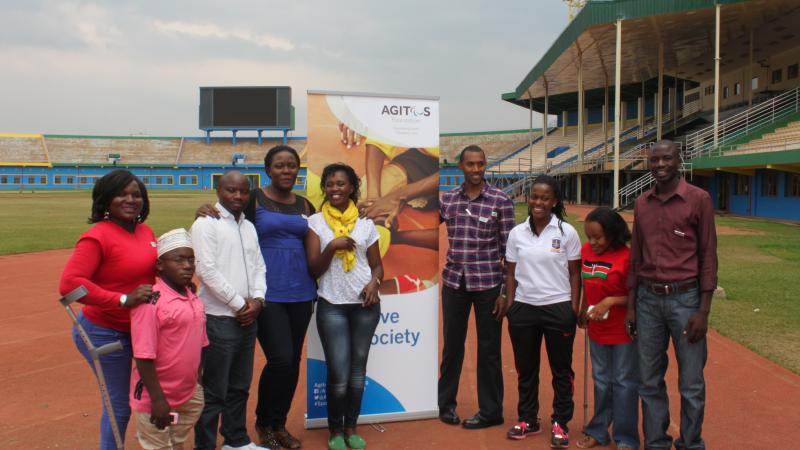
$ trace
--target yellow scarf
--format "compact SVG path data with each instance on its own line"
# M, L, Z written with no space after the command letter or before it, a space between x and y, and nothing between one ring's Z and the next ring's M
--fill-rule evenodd
M343 212L326 202L322 206L321 211L325 220L328 225L334 232L334 238L345 236L349 236L355 225L358 217L358 210L354 202L351 200L346 210ZM334 255L342 259L344 272L348 272L355 266L356 262L355 250L337 250Z

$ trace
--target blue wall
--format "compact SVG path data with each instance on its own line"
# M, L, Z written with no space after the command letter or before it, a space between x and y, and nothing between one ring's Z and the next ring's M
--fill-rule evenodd
M122 165L114 166L78 166L36 167L4 166L0 167L0 189L91 189L96 179L114 169L121 168L129 170L139 177L148 187L160 189L213 189L213 176L218 175L230 170L238 170L248 175L254 175L261 185L269 185L269 179L266 175L262 164L253 164L249 165L181 165L177 167L130 167ZM298 189L305 189L306 167L301 167L296 187Z
M750 176L748 186L749 194L737 194L737 175L728 173L716 173L712 184L713 188L710 192L716 209L720 207L719 188L720 183L726 184L729 192L728 203L728 211L734 214L790 220L800 220L800 197L793 197L787 196L787 185L790 173L775 170L763 169L755 170L755 176ZM775 196L766 196L763 191L764 181L769 174L775 175L777 179L777 190Z

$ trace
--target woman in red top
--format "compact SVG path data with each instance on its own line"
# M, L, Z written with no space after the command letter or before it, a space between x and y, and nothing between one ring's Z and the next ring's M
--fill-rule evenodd
M116 420L123 439L130 414L128 399L132 357L130 331L130 308L145 301L150 295L155 278L155 264L157 256L156 239L151 229L143 223L149 212L149 201L144 184L127 170L113 170L97 181L92 192L93 201L89 223L94 224L79 239L61 277L60 290L63 295L82 285L89 291L80 301L84 306L78 317L94 345L98 347L119 340L124 348L100 358ZM104 406L101 420L100 449L117 449L108 416ZM73 328L73 339L78 349L93 368L91 358L77 331Z
M638 395L639 377L637 348L624 329L628 289L626 285L630 255L626 242L630 240L631 235L627 224L619 214L607 207L595 208L586 218L584 228L587 240L582 249L582 276L584 288L585 308L581 314L583 326L588 326L594 386L594 416L584 430L585 436L576 444L580 449L608 445L612 437L609 433L609 428L613 423L613 439L618 449L639 449L638 418Z

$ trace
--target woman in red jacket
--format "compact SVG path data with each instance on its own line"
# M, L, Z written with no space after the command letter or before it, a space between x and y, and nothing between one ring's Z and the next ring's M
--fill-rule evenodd
M96 347L119 340L124 348L100 358L116 420L123 439L130 414L128 399L132 357L130 331L130 308L145 301L152 294L152 285L155 281L156 239L151 229L143 223L149 214L149 201L144 184L130 172L125 170L113 170L97 181L92 192L91 227L80 237L61 277L60 290L63 295L82 285L89 291L80 301L84 306L79 315L79 320ZM117 449L107 413L104 406L101 420L100 449ZM77 332L73 329L73 339L78 349L93 368L91 357Z

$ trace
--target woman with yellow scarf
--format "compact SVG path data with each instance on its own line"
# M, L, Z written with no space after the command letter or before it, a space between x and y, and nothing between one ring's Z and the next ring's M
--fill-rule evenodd
M306 237L305 244L310 273L318 280L318 303L316 322L327 364L327 408L330 436L328 443L328 450L365 449L366 443L356 430L366 376L366 369L371 340L379 320L380 310L378 291L383 275L378 239L379 235L372 220L359 217L357 206L360 181L352 167L338 163L325 166L321 178L321 187L326 196L320 212L309 217L309 231Z

